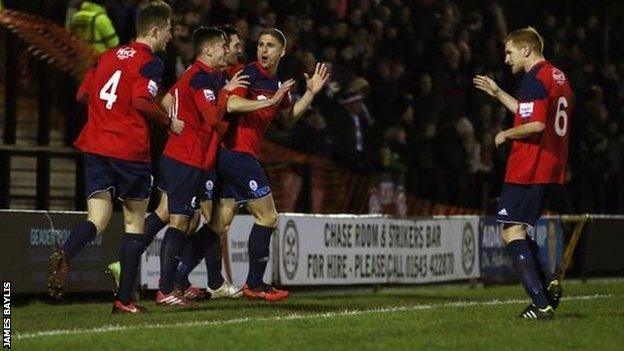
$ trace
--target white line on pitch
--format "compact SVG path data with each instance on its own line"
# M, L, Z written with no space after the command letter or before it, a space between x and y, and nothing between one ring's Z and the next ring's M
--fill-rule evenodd
M480 302L474 301L463 301L438 304L427 304L411 306L399 306L361 310L346 310L331 312L312 314L291 314L282 316L251 318L251 317L222 320L208 320L176 323L160 324L116 325L109 325L101 327L78 329L63 329L49 330L30 333L17 333L14 338L18 340L38 338L51 336L74 335L94 333L96 334L117 331L123 331L188 327L239 324L251 322L267 322L301 320L316 319L373 314L389 313L407 311L427 310L436 308L502 305L521 303L527 302L527 299L513 299L511 300L493 300ZM596 294L594 295L586 295L567 297L563 300L588 300L613 297L609 294Z

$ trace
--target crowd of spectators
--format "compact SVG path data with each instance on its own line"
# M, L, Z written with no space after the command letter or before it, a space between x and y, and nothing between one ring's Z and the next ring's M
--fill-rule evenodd
M496 149L492 139L497 132L510 126L512 119L504 107L471 86L473 74L489 74L513 95L520 83L504 64L503 41L509 31L530 25L535 27L545 38L545 56L566 73L572 83L575 99L571 128L570 159L566 193L562 197L564 212L624 213L624 140L621 126L624 121L624 50L621 44L624 38L624 10L605 2L591 4L568 1L546 2L540 1L344 0L172 0L175 13L171 46L163 57L167 65L166 82L170 85L193 60L191 33L199 25L234 24L245 43L245 61L254 61L256 36L263 28L277 26L288 36L287 55L283 58L278 74L284 78L296 78L301 93L304 72L312 70L316 61L325 61L332 66L331 82L302 121L293 127L274 123L267 135L270 139L298 150L331 159L357 173L390 177L410 194L438 202L475 208L489 207L494 203L503 177L508 146ZM133 37L132 20L138 1L98 0L106 7L122 43Z

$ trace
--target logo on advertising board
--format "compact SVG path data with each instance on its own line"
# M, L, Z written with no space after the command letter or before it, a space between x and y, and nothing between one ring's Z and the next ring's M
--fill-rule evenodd
M283 249L283 253L282 257L283 265L286 275L289 280L293 280L296 274L298 266L299 260L299 243L298 232L294 220L289 220L285 226L282 245Z
M475 238L474 231L471 224L467 222L464 227L463 231L462 240L462 267L466 276L472 273L474 267L476 256L476 243Z

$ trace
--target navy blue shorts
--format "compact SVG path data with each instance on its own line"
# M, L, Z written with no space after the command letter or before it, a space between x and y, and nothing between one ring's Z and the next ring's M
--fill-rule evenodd
M268 177L258 160L250 154L232 151L222 147L219 151L217 162L218 166L219 186L219 198L233 198L236 202L241 203L268 196L271 192Z
M135 162L116 159L104 156L92 154L84 154L85 188L87 199L91 198L95 194L107 191L111 191L113 196L122 201L127 199L132 200L143 200L150 197L153 180L151 173L153 168L150 163Z
M207 171L185 164L166 156L162 156L159 163L160 177L160 188L166 192L168 196L168 210L170 214L178 214L192 217L195 210L199 209L199 205L201 201L212 200L216 181L216 173L213 171Z
M548 184L518 184L504 183L501 192L498 208L497 221L504 223L511 223L524 224L533 227L541 215L544 205L547 193L552 185Z

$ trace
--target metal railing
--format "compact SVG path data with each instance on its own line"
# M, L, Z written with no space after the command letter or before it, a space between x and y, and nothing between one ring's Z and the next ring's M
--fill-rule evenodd
M35 201L37 210L45 210L49 209L50 199L51 160L60 158L63 159L74 159L76 164L75 170L74 201L74 206L75 210L84 210L85 206L84 201L79 201L85 197L84 190L84 181L83 158L82 154L74 149L69 147L60 147L38 146L29 147L4 145L0 147L0 208L9 208L11 197L11 165L13 157L27 157L36 159L36 170Z

